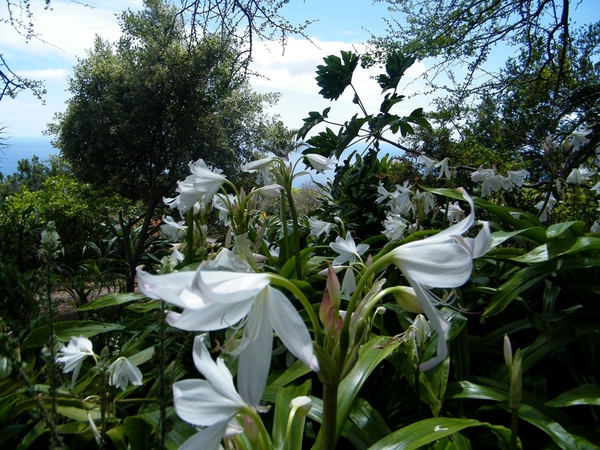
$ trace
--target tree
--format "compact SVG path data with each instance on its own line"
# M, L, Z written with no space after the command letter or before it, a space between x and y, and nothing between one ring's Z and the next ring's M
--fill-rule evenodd
M390 5L390 11L401 14L401 19L390 19L386 37L373 37L371 42L376 50L399 49L420 59L436 57L429 78L432 88L446 88L459 98L475 93L490 93L504 90L527 76L533 66L538 68L537 72L541 77L544 70L558 70L554 85L557 89L568 75L566 64L571 50L583 34L587 34L591 42L597 42L600 24L595 22L575 27L572 18L575 9L588 1L520 0L464 0L456 1L434 0L386 0ZM506 46L515 51L522 64L511 73L499 73L499 68L489 66L488 62L497 56ZM442 79L441 74L447 74L452 85L438 84L448 81ZM466 69L464 80L458 73Z
M591 20L587 17L574 19L577 8L592 6L588 1L519 0L497 1L465 0L455 1L431 0L388 0L392 10L402 15L401 19L391 21L386 37L374 37L371 41L371 56L375 61L391 50L400 49L422 60L427 60L433 65L425 75L430 90L446 90L448 95L437 99L436 125L449 131L433 131L431 136L422 135L422 151L439 160L450 155L456 165L478 165L482 159L469 161L464 158L476 149L479 157L489 154L487 167L494 163L507 166L525 163L530 173L530 184L550 190L554 181L566 178L571 170L595 157L595 149L600 141L598 129L600 90L600 65L598 61L598 44L600 37L600 22ZM585 145L562 145L549 152L542 144L549 135L559 144L574 132L585 128L591 129ZM433 133L449 137L450 147L431 146L437 140Z
M30 90L34 96L41 100L43 96L46 92L41 81L27 78L16 73L10 68L3 55L0 52L0 102L6 94L13 99L21 90ZM0 20L0 22L10 26L28 41L37 37L34 28L34 17L31 7L31 0L20 0L17 2L10 0L6 0L6 5L7 17ZM50 0L43 0L45 9L50 8Z
M240 65L238 48L230 40L207 34L202 37L187 33L188 27L175 8L159 0L147 0L144 9L138 13L126 12L121 17L122 38L114 45L97 37L93 50L76 67L69 89L72 94L64 114L58 114L49 131L57 136L54 144L71 164L75 176L99 190L106 188L134 201L142 201L145 206L143 216L121 221L122 236L126 239L135 224L143 220L141 233L137 243L124 246L132 249L127 258L131 271L129 289L133 287L134 269L144 249L144 243L155 209L164 196L172 194L179 180L184 179L188 172L188 164L202 157L207 164L223 169L234 180L241 163L248 160L260 146L261 137L257 131L262 120L263 102L274 101L273 97L253 93L249 88Z

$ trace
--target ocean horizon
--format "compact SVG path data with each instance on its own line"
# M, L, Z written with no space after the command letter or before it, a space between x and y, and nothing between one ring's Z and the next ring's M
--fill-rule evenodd
M57 148L53 147L51 143L52 138L43 136L30 136L24 137L10 136L1 142L6 145L0 146L0 172L4 177L16 173L19 161L25 159L31 160L36 155L42 162L47 160L51 154L59 154L60 152Z

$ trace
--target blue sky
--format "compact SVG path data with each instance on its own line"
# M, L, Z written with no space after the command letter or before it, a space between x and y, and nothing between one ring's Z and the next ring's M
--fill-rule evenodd
M20 74L45 81L47 92L44 106L28 92L21 92L16 99L4 98L0 104L0 124L6 127L6 134L19 137L40 136L56 112L64 111L64 102L68 99L67 80L79 58L85 57L85 50L91 48L96 34L110 41L115 41L120 33L115 15L127 8L138 9L142 4L141 0L119 0L87 1L95 8L89 8L68 0L51 0L52 11L40 9L35 10L35 28L41 37L28 42L4 25L0 37L2 52L13 70ZM321 101L314 78L314 70L324 56L344 50L351 50L352 46L361 44L370 36L366 30L383 29L382 17L387 14L387 6L383 3L372 4L368 1L330 0L293 0L283 8L283 13L291 23L300 23L306 20L316 20L307 30L318 48L303 39L291 38L284 56L278 43L269 43L270 53L260 46L255 56L255 69L269 77L269 81L254 79L253 84L258 92L280 91L283 99L271 112L279 115L289 127L298 127L309 111L326 107L330 103ZM0 6L0 17L6 17L5 5Z

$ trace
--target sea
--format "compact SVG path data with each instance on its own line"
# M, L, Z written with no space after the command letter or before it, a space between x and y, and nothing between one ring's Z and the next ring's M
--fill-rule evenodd
M59 154L59 150L53 147L51 143L52 137L36 136L21 137L13 136L8 136L0 141L0 172L5 177L13 174L17 171L18 161L25 159L31 160L34 155L38 157L42 162L48 159L51 154Z

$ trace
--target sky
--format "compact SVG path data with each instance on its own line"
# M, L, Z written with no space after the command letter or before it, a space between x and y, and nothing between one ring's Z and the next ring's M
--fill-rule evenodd
M21 92L16 99L4 98L0 103L0 126L4 126L6 135L19 138L40 137L57 112L64 111L66 101L69 97L67 80L79 58L85 58L87 50L92 47L95 34L111 42L117 41L120 32L116 15L128 8L135 10L142 7L142 0L99 0L87 1L93 8L68 0L51 0L51 10L34 9L35 29L40 38L28 41L3 24L0 36L0 47L12 70L23 76L43 80L47 91L44 104L27 92ZM339 55L340 50L354 50L360 52L371 31L382 31L385 27L383 17L389 16L386 3L372 3L368 0L292 0L281 12L291 23L302 23L306 20L314 20L307 30L313 43L299 37L290 38L284 52L279 42L268 42L256 46L252 68L264 77L251 79L251 83L257 92L281 92L281 101L268 112L278 115L288 128L299 128L310 110L320 111L332 105L332 118L347 119L357 111L349 94L334 104L318 96L319 89L314 78L317 65L322 64L322 58L331 54ZM381 101L379 86L368 78L378 71L358 71L353 82L358 86L361 97L376 108ZM425 68L418 62L407 74L407 80L412 79ZM3 1L0 10L1 17L6 17L6 7ZM406 106L407 113L422 105ZM411 85L408 93L415 92L417 86ZM35 5L44 3L40 0L31 2Z

